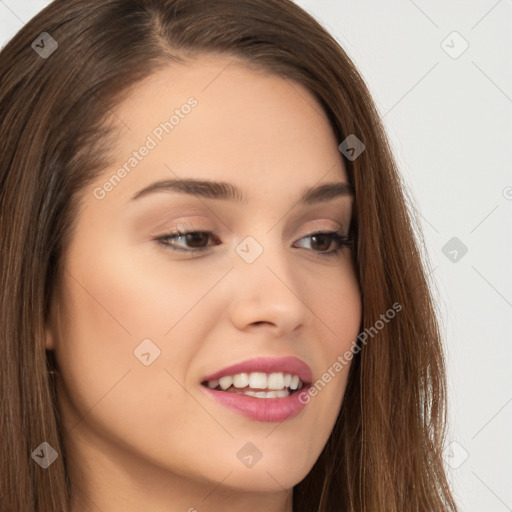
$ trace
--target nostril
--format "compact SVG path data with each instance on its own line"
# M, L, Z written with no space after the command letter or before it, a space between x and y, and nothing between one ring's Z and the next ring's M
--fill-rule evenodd
M264 321L255 321L257 322L252 322L252 326L253 325L257 326L255 325L268 324L273 325L272 322Z

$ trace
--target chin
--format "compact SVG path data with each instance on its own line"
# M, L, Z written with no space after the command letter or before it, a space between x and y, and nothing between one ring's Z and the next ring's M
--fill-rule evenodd
M316 460L306 461L300 458L300 448L292 453L273 451L267 457L263 454L259 460L248 461L246 465L236 457L234 462L224 460L222 472L218 466L214 472L209 471L211 477L215 482L230 474L222 484L245 492L274 492L292 488L306 477Z
M304 468L304 471L299 472L296 470L292 473L273 470L262 466L260 468L254 467L246 471L238 469L231 474L222 484L228 487L245 492L256 492L260 493L271 492L281 492L292 488L302 480L309 472L309 468Z

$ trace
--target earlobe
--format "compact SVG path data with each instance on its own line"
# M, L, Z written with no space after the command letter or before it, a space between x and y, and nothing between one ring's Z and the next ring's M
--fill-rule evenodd
M51 328L47 327L45 331L45 346L46 350L53 350L55 349L55 345L53 333Z
M56 346L56 336L55 329L59 324L59 305L58 301L54 301L50 309L50 313L48 318L46 322L45 331L45 346L46 350L55 350Z

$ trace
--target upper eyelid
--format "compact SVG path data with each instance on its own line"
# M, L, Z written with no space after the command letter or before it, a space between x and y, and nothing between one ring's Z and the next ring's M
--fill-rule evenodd
M278 218L278 222L274 225L285 223L287 226L286 231L290 230L290 225L314 222L332 222L339 225L349 227L353 212L352 206L348 210L346 204L341 208L336 205L317 205L315 208L311 207L306 210L287 214ZM161 227L154 226L158 231L166 229L173 229L178 225L193 225L198 223L201 225L212 225L212 220L214 225L221 223L221 226L212 229L222 230L226 229L231 232L235 231L232 223L222 216L217 215L211 207L206 212L202 207L192 208L187 207L179 208L179 209L169 216L166 222L159 223ZM238 222L241 216L237 215L233 218ZM162 212L161 217L167 217L167 213ZM275 227L273 224L269 229L269 231ZM180 218L184 220L176 220Z
M224 228L202 228L195 223L200 223L204 221L186 221L179 221L170 228L162 227L161 231L168 230L163 234L173 234L173 232L179 229L188 233L191 232L210 232L214 234L218 234L218 232L224 230ZM306 229L306 235L318 229L329 231L340 231L344 230L348 231L350 227L351 221L341 223L333 218L328 219L324 218L315 221L311 221L307 224L316 223L317 225ZM334 223L337 227L329 226L316 227L321 223L325 223L327 222ZM230 233L234 232L229 226L225 226Z

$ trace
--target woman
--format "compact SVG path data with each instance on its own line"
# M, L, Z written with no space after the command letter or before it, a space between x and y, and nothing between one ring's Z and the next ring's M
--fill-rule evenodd
M329 34L305 12L288 0L56 0L26 25L0 53L0 101L1 121L0 192L2 350L0 508L6 511L241 511L456 511L442 463L446 400L442 348L432 301L396 166L367 88L349 58Z

